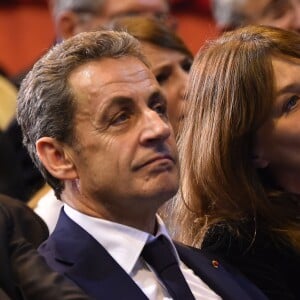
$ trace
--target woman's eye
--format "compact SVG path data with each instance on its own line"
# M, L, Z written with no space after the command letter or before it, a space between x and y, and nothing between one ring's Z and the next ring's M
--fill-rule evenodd
M167 112L166 106L163 104L159 104L161 103L157 104L153 106L153 110L157 112L160 116L161 115L165 116Z
M184 60L181 64L182 69L187 72L189 72L191 68L192 62L190 59L185 59L187 60Z
M297 104L299 99L299 96L295 95L291 97L286 103L284 107L284 111L287 112L291 111Z

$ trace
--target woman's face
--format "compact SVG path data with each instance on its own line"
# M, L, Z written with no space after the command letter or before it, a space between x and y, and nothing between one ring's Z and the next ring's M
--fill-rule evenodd
M259 130L257 136L255 151L258 158L258 167L268 167L277 184L288 191L300 194L300 59L295 59L291 60L273 57L272 61L275 79L276 97L273 106L271 116Z
M168 112L169 118L174 130L175 134L177 134L180 123L182 121L184 114L184 96L187 80L187 76L192 62L190 58L178 51L173 50L157 46L147 42L143 42L142 45L145 54L151 64L151 68L155 76L167 98L168 104Z

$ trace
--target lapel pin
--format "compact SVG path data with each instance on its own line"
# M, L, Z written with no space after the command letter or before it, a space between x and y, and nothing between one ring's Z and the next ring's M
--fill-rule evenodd
M216 260L212 260L212 265L214 268L218 268L219 266L219 262Z

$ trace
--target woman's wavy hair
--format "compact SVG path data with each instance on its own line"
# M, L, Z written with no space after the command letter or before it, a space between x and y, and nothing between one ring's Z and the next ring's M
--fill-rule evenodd
M275 86L272 62L272 57L280 57L286 59L300 59L300 36L296 33L265 26L248 26L225 34L219 38L206 44L197 54L190 73L187 96L188 102L188 115L179 140L182 185L179 195L180 200L172 202L171 225L178 239L188 244L199 246L207 230L217 223L238 224L244 220L257 222L281 241L289 243L300 249L299 197L277 187L265 170L260 171L253 165L253 140L257 131L268 118L275 98ZM239 235L238 225L230 228Z

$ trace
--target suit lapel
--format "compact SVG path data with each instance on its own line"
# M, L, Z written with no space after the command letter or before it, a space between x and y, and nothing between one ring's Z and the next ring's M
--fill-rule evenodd
M199 276L203 281L223 299L234 300L241 300L239 299L248 300L252 299L259 300L268 299L253 285L245 279L241 277L237 276L230 272L228 272L218 260L210 259L202 254L199 249L193 249L182 245L176 244L177 250L181 259L187 266L193 270L195 274ZM238 284L240 283L243 287L243 288Z
M60 272L62 272L78 285L91 296L95 299L123 299L125 294L127 299L139 299L144 300L148 298L145 295L130 277L98 242L84 230L70 219L62 210L57 226L50 239L56 243L53 248L56 261L60 264ZM49 246L50 240L47 241Z
M146 300L147 298L140 289L130 277L98 242L84 230L70 219L62 210L58 223L54 232L49 238L41 251L46 258L49 264L58 272L63 273L78 285L90 296L94 299L127 299ZM217 268L213 266L212 261L202 254L199 250L176 244L177 251L183 262L190 268L213 290L225 300L245 300L252 299L259 300L266 299L260 291L246 281L247 292L241 287L246 284L239 276L235 277L233 273L226 271L221 263ZM238 282L242 283L240 286Z

